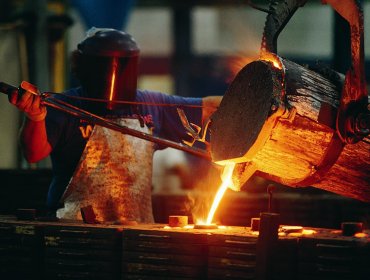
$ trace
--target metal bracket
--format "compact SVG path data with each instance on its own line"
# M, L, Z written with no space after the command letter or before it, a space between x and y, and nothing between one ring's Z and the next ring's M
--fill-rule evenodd
M189 122L186 116L184 111L180 108L176 108L181 121L183 125L186 130L188 135L192 137L192 140L190 141L183 140L183 143L191 147L193 146L196 141L200 142L205 143L208 148L210 142L206 141L206 136L209 125L211 121L210 118L207 119L202 127L199 126Z
M347 71L346 76L336 120L336 126L338 135L343 142L349 144L355 144L369 134L370 130L369 124L370 122L370 114L366 86L364 62L364 25L363 12L359 4L356 0L349 0L345 1L335 0L322 0L322 4L328 4L349 23L350 27L351 45L351 53L352 67Z

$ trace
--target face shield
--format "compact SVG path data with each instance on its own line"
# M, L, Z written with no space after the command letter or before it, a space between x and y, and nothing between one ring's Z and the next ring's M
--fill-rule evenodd
M132 101L135 99L137 86L137 70L139 53L139 49L136 43L129 34L115 30L110 29L106 30L98 31L88 37L78 45L78 50L80 54L78 70L78 76L85 93L91 98L101 99L108 102L103 103L106 109L113 110L128 107L124 104L117 103L114 101Z

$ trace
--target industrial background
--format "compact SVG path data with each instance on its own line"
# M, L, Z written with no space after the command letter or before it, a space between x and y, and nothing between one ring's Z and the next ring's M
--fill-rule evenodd
M184 96L194 96L223 95L236 73L246 64L258 57L266 14L254 9L244 1L148 1L49 1L20 1L1 1L0 52L0 80L15 85L24 80L34 83L42 90L61 91L77 84L69 73L68 57L71 51L75 49L78 42L84 38L86 30L93 26L115 28L127 31L134 36L141 49L139 88L147 88ZM350 43L348 39L349 29L344 20L328 5L322 5L320 1L309 1L303 8L299 9L283 31L278 42L278 54L300 64L324 63L341 73L345 73L350 64ZM42 205L50 171L50 163L48 159L40 163L30 165L23 159L18 143L18 132L23 116L8 103L6 96L2 94L0 105L0 165L2 177L1 181L4 203L1 207L5 210L11 200L13 192L19 195L30 193L41 201L36 202ZM181 194L183 190L192 189L201 182L186 177L181 170L185 164L199 168L208 168L207 163L200 163L195 159L180 152L172 150L157 153L153 183L158 192ZM365 62L367 78L369 81L370 69L369 55L370 51L369 30L365 28ZM369 26L370 3L363 1L364 19L364 27ZM338 225L342 217L334 214L328 221L330 226ZM320 193L323 197L340 201L348 199L325 193ZM301 199L307 191L285 189ZM25 173L36 181L44 180L36 183L17 175ZM256 187L250 181L250 186L244 188L248 192L255 192ZM269 182L254 177L251 181L264 185ZM30 197L26 196L17 199L19 204ZM264 1L255 1L262 7L268 3ZM339 212L341 208L333 207L330 211ZM239 198L246 195L245 193L233 194ZM314 222L323 225L323 218ZM350 204L355 204L362 203L350 200ZM309 206L305 211L312 212ZM12 205L12 209L21 205Z
M43 91L53 91L60 92L78 84L69 73L69 54L85 36L85 32L91 27L106 27L120 29L133 35L141 49L138 87L184 96L202 97L212 95L223 95L239 70L248 63L258 58L266 16L264 12L254 9L248 3L252 2L261 7L267 7L267 0L193 0L178 1L154 0L114 0L94 1L72 0L68 1L46 0L0 0L0 80L18 86L23 79L36 85ZM256 217L262 212L269 210L279 213L281 224L340 229L342 222L362 222L364 228L370 228L370 204L365 202L311 187L303 188L290 188L254 175L243 187L241 193L228 190L216 215L220 224L235 226L249 226L251 218ZM313 65L319 62L327 65L340 73L345 73L351 62L348 24L328 5L323 5L319 0L311 0L297 11L279 36L278 45L278 55L303 65ZM23 158L18 143L18 133L23 117L9 102L5 95L0 95L0 214L12 215L20 208L36 209L40 213L44 212L47 191L51 177L50 159L35 164L28 164ZM209 185L215 185L217 171L207 162L175 150L168 149L155 154L153 181L153 211L157 223L167 223L168 215L191 215L197 211L207 211L209 203ZM363 8L365 32L365 69L368 93L370 74L370 1L359 1ZM206 204L195 209L196 200L203 200ZM126 239L139 237L127 233Z
M141 49L139 88L148 88L171 94L201 97L211 95L223 95L236 73L246 64L258 57L266 14L253 8L244 1L153 1L42 1L20 1L1 1L0 56L1 65L0 80L17 86L23 79L36 84L41 90L62 91L76 84L69 72L68 58L71 51L75 49L78 42L84 38L86 30L93 26L115 28L127 31L134 36ZM298 10L281 34L278 41L278 54L300 64L324 63L341 73L345 73L350 64L350 43L348 39L349 29L344 20L328 5L322 5L320 1L309 1L304 7ZM6 96L0 96L0 168L3 175L1 192L8 192L5 204L10 203L11 194L6 186L15 191L18 187L12 176L30 186L20 189L21 193L30 192L42 201L47 185L50 163L48 159L38 164L29 165L23 158L18 143L18 132L23 116L8 103ZM158 192L181 194L184 189L190 189L199 184L179 171L184 165L194 165L198 168L208 168L207 163L194 163L195 159L177 151L157 152L153 183ZM365 28L366 75L370 75L370 53L369 30ZM19 171L32 177L41 178L45 176L44 183L34 185L28 180L18 176ZM363 1L364 19L364 26L369 26L370 3ZM331 226L338 225L342 216L335 215L329 219ZM304 195L302 191L283 190L287 192L292 192L300 198ZM253 178L258 184L268 184L259 178ZM246 190L254 193L252 181ZM267 5L267 1L256 1L261 6ZM324 193L323 198L329 195L330 199L336 199L328 193ZM240 197L246 194L230 194ZM323 219L314 223L323 224ZM348 199L337 197L339 201ZM341 211L334 207L331 211ZM350 203L358 204L357 200Z

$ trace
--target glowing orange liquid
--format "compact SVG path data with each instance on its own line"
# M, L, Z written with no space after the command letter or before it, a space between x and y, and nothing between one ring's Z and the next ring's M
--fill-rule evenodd
M213 202L206 221L206 224L211 224L215 213L224 194L230 184L232 184L232 176L235 165L235 163L229 163L225 165L222 176L222 183L217 192Z

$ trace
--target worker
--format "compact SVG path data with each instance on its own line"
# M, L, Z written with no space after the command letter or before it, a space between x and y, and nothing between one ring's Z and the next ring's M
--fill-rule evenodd
M43 105L39 96L27 91L21 95L16 90L9 95L9 101L26 114L21 130L20 137L21 146L26 160L31 163L37 162L50 155L52 164L53 176L47 195L47 207L50 215L56 215L60 218L81 219L81 210L91 206L97 221L104 222L120 221L123 223L132 221L139 222L153 222L151 203L151 164L154 150L166 148L153 143L94 125L59 110ZM180 120L175 106L159 106L159 104L179 104L191 123L201 125L216 109L221 100L219 96L196 98L173 96L157 92L137 89L137 69L139 54L139 49L132 36L124 32L112 29L101 29L93 28L88 31L87 36L72 53L72 71L80 82L80 87L70 89L63 93L54 97L90 112L106 117L123 125L173 141L181 142L188 136Z

